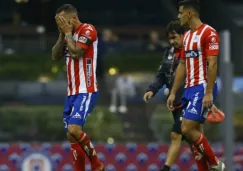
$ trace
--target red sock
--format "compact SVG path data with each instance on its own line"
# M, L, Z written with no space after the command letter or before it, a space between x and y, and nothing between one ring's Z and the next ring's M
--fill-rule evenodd
M73 163L75 167L75 170L78 171L85 171L85 154L84 152L78 143L70 143L71 147L71 151L73 159Z
M194 145L192 145L193 155L195 159L198 169L198 171L206 171L208 170L208 166L207 161L205 155L201 154Z
M201 134L197 141L194 142L194 146L200 151L200 153L204 154L210 166L213 166L218 164L218 160L213 151L206 138L206 137Z
M96 165L100 163L100 162L97 155L95 150L88 136L83 132L82 132L80 136L79 143L81 146L83 150L89 159L90 159L91 165Z

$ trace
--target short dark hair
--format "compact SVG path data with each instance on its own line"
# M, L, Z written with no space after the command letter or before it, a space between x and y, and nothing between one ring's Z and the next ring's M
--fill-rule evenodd
M72 12L77 14L77 10L73 5L69 4L65 4L63 5L57 9L56 14L58 14L62 12L69 13L71 13Z
M169 22L166 28L166 31L167 37L169 33L174 33L174 32L178 34L184 34L185 30L186 29L182 26L181 25L179 20L173 20L175 21L171 21L170 24Z
M200 1L198 0L185 0L180 2L179 3L179 7L182 6L184 6L184 8L193 8L196 12L200 13Z

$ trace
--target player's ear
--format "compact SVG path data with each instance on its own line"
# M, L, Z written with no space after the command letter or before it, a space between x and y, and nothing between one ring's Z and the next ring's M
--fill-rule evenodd
M75 15L74 14L71 18L71 20L70 20L72 24L77 20L77 16Z

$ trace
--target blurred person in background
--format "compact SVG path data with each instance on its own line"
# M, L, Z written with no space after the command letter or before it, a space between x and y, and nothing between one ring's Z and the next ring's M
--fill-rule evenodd
M96 29L93 25L85 23L81 23L78 17L76 8L69 4L65 4L57 10L55 19L59 30L59 37L52 49L52 59L54 60L66 58L68 82L67 95L65 102L63 114L64 127L67 134L67 137L71 145L71 149L73 160L76 170L81 171L85 171L85 153L91 162L91 167L93 171L104 171L104 165L100 161L88 135L83 131L83 127L87 118L94 108L98 94L98 89L96 83L96 74L97 52L97 44L98 42Z
M107 92L107 87L106 83L105 72L104 63L107 51L106 46L101 34L98 33L98 41L99 39L98 46L97 62L96 73L98 86L99 90L99 94L98 101L103 104L107 104L108 103Z
M114 113L117 111L117 107L120 113L126 113L128 109L127 108L127 99L130 98L134 97L136 95L136 91L134 81L132 77L128 74L124 73L120 74L117 75L114 81L114 86L111 90L111 100L110 109L109 107L110 112ZM119 108L118 106L118 99L120 103Z
M185 90L182 99L182 103L184 111L181 128L183 136L200 152L201 156L198 160L205 163L205 165L209 164L209 171L225 171L225 164L218 160L209 143L205 136L202 133L199 128L205 121L208 112L213 109L213 104L217 94L217 85L216 81L217 71L217 58L219 54L219 36L215 29L208 25L201 22L199 14L200 12L200 5L198 0L186 0L179 3L179 12L178 17L180 21L181 25L188 27L190 29L185 34L183 40L183 46L181 52L181 59L176 71L174 83L167 102L168 109L172 111L175 109L174 103L177 93L185 79L186 78Z
M171 47L167 48L164 54L162 62L156 75L152 83L148 88L146 93L144 95L144 101L147 102L151 98L156 95L157 92L166 84L165 95L168 96L173 84L174 76L175 72L180 60L180 55L183 39L183 35L186 29L180 25L180 20L175 21L171 21L167 26L166 30L168 39ZM184 90L184 84L182 84L179 89L176 95L176 98L174 102L175 110L172 111L172 115L174 120L174 124L172 125L171 140L171 144L168 151L164 167L160 171L169 171L171 166L174 164L180 152L180 149L183 137L181 131L181 122L183 115L183 110L181 104L181 98L183 94ZM193 153L195 158L199 154L196 149ZM199 171L203 171L207 170L207 163L203 169L199 169ZM202 130L202 125L200 125L200 126ZM198 161L197 164L201 164Z
M105 29L103 29L102 33L102 37L101 37L103 42L104 42L105 47L106 51L106 55L110 55L110 54L118 52L121 47L118 41L118 36L116 36L112 30L107 28Z
M151 31L149 34L149 41L147 45L147 48L145 48L149 51L156 52L164 52L165 48L168 47L168 43L165 41L160 40L159 35L160 34L156 31Z

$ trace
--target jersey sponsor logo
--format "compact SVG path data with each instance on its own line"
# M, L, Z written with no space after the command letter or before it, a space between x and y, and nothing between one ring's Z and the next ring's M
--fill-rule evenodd
M48 156L47 154L36 151L28 153L26 155L21 158L23 159L19 161L18 165L20 170L27 171L31 171L35 170L42 171L52 171L54 168L52 161Z
M219 44L216 39L217 38L213 37L211 39L211 43L209 43L209 50L218 50L219 48Z
M87 82L87 86L90 87L91 85L92 70L92 59L88 58L86 60L86 70Z
M84 43L87 43L88 40L89 39L84 36L80 36L78 40L78 42L86 44Z
M80 106L80 111L83 111L84 105L85 102L87 97L85 96L84 95Z
M187 50L189 51L185 51L186 56L185 54L186 58L194 58L199 57L199 52L194 50Z
M210 45L209 48L209 50L218 50L219 49L219 45Z
M198 99L199 99L198 94L199 96L199 92L198 92L195 94L195 98L193 100L193 106L196 106Z
M81 119L81 115L79 113L75 113L72 117L72 118Z
M193 107L193 109L192 107L189 111L188 109L188 112L194 114L198 114L197 110Z

